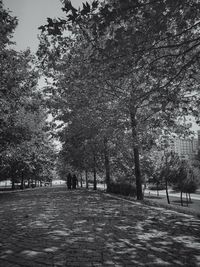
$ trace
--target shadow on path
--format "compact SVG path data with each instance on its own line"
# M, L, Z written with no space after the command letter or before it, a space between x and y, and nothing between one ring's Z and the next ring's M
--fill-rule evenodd
M83 190L69 191L61 188L42 188L38 190L26 191L8 195L0 195L0 267L15 266L82 266L173 266L200 266L200 220L188 215L181 214L163 209L146 206L136 202L131 203L124 200L116 199L102 193Z

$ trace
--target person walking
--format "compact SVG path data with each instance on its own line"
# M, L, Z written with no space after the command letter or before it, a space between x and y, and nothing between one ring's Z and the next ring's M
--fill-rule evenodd
M72 187L72 176L70 172L67 176L67 188L70 190Z

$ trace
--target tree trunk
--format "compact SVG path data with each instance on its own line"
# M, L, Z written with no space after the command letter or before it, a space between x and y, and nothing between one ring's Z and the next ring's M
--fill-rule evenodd
M159 190L157 188L157 195L159 198Z
M107 192L110 192L110 165L109 158L108 145L108 141L106 137L104 137L104 154L105 164L106 178Z
M186 193L186 202L188 208L188 193Z
M159 196L159 187L158 189L159 183L156 183L157 187L157 196Z
M80 181L81 189L83 186L83 182L82 173L80 173Z
M5 186L3 187L7 188L7 180L6 178Z
M189 202L191 203L192 202L190 192L189 195Z
M93 183L94 181L93 185L93 189L96 190L97 189L97 185L96 174L96 159L95 154L93 158L94 160L93 165L94 163L93 168L94 180Z
M88 189L88 172L89 171L85 170L85 177L86 185L86 189Z
M168 183L166 178L165 181L165 186L167 199L168 204L170 204L169 196L168 191Z
M22 189L23 191L24 187L24 176L22 171L21 178L21 182L20 189Z
M12 190L16 189L15 188L15 184L14 179L13 177L11 183L12 181Z
M183 194L182 190L180 195L181 201L181 206L183 206L183 203L182 192Z
M143 200L142 186L141 177L140 167L139 156L139 152L138 148L134 148L134 152L135 164L135 168L136 184L136 188L137 200Z
M135 168L136 186L137 201L138 200L143 200L142 183L140 167L139 151L137 141L137 130L136 128L137 124L135 116L134 108L131 105L130 107L131 125L132 129L133 145L134 158Z
M143 196L144 198L146 187L146 183L145 181L143 188Z

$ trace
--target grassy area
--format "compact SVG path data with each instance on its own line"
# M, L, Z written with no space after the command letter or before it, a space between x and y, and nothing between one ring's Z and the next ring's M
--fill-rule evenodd
M183 203L184 206L181 206L181 202L179 197L174 197L170 196L170 204L167 203L167 199L166 196L162 196L150 195L146 194L144 199L144 203L149 205L159 207L163 207L168 209L177 211L183 213L187 214L191 214L200 218L200 200L192 199L192 201L187 205L186 201L184 198Z
M184 206L181 206L180 198L178 197L174 197L170 196L170 204L167 203L167 199L166 196L162 195L158 196L156 194L154 195L149 195L147 192L144 197L143 203L152 207L159 207L167 209L186 214L192 215L200 219L200 200L192 199L191 203L187 206L185 199L184 200L183 202ZM113 194L111 192L111 195L115 196L129 200L134 201L136 201L136 198L128 196L125 196Z

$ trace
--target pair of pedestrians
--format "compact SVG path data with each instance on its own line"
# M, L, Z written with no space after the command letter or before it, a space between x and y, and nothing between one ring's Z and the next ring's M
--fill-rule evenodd
M77 179L76 175L74 173L72 176L70 172L67 176L67 188L70 189L76 189L78 180Z

